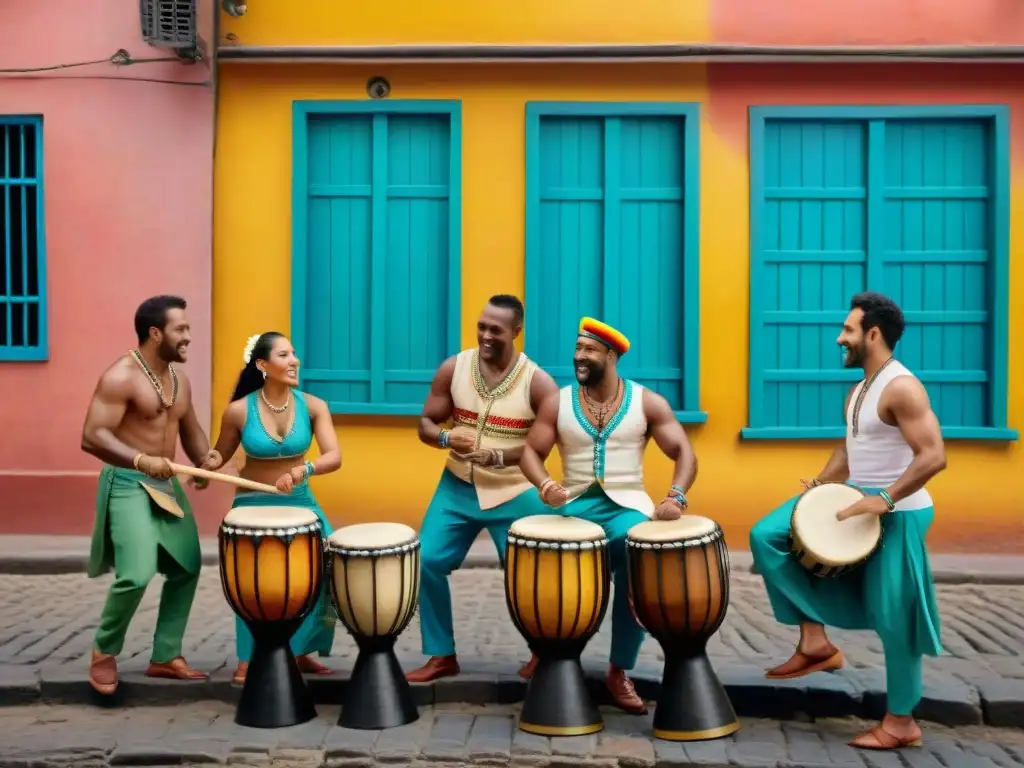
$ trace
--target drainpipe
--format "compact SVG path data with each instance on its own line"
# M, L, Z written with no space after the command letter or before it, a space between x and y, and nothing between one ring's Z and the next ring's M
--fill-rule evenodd
M233 44L234 36L229 34L228 44L219 46L218 55L220 61L258 63L478 63L649 63L654 62L735 63L830 63L869 62L877 63L910 62L1024 63L1024 46L765 46L716 43L620 45L616 44L564 45L480 45L469 44L368 46L260 46Z

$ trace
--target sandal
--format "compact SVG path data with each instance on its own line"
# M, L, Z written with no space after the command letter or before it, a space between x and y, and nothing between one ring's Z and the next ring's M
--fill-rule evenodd
M841 650L835 649L834 653L826 657L812 657L797 650L791 659L778 667L767 672L765 678L772 680L786 680L799 678L818 671L831 672L836 671L842 668L844 664L844 656ZM801 665L791 672L781 673L776 671L786 666L795 659Z
M901 738L887 732L880 723L866 733L859 736L849 742L851 747L876 751L888 751L912 747L922 747L922 734L912 738ZM875 739L875 744L861 742L868 737Z

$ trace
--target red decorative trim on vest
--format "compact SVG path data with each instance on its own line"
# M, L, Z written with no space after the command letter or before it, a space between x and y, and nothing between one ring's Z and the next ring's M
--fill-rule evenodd
M519 430L529 429L535 420L491 415L487 417L486 424L489 427ZM462 422L475 424L479 417L478 413L465 409L456 408L453 412L453 417L456 422Z

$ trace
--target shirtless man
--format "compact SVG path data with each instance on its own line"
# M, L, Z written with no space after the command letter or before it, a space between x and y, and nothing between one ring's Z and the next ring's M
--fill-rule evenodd
M845 403L846 436L817 477L802 482L806 489L824 482L846 482L866 492L866 497L836 515L841 520L858 515L879 515L882 523L882 547L862 568L840 579L821 579L811 574L790 555L788 537L796 496L758 522L749 534L753 560L762 576L777 621L800 628L800 640L792 658L767 673L768 679L794 679L819 671L833 671L843 667L844 654L827 639L825 625L846 629L873 630L879 635L885 655L887 684L887 714L877 726L853 740L851 746L875 750L889 750L920 745L922 733L912 714L922 695L922 657L941 653L939 614L924 540L934 516L933 502L924 485L947 465L940 426L922 383L892 355L905 327L901 309L887 297L869 291L853 297L838 343L846 349L845 368L863 368L864 378L849 391Z
M563 507L571 494L575 497L564 513L601 525L609 539L614 588L610 661L606 684L616 706L629 713L643 714L647 708L626 673L636 665L645 633L630 608L625 548L626 533L634 526L651 518L669 520L679 518L687 506L686 496L697 474L697 459L684 431L666 398L618 375L618 361L629 351L630 343L621 332L591 317L580 320L573 359L577 382L549 395L541 405L519 464L525 476L537 487L544 502L552 507ZM644 452L651 439L674 464L673 485L657 506L645 491L643 467ZM564 475L562 485L548 475L544 463L557 444ZM531 678L538 660L535 654L519 674Z
M116 577L109 592L95 636L89 678L94 690L107 696L115 692L119 681L115 659L123 647L126 631L152 577L158 572L165 575L148 676L188 680L204 679L207 675L189 667L181 655L183 635L198 582L201 558L197 527L187 499L168 462L174 458L179 432L183 449L195 466L216 458L194 412L190 382L173 364L186 362L190 335L185 300L174 296L158 296L145 300L136 311L135 325L139 346L113 363L99 378L83 426L82 449L103 461L87 576L94 578L115 568Z
M478 534L487 529L503 561L508 528L516 519L546 512L538 493L517 466L538 406L545 397L558 392L553 379L513 345L522 329L524 313L520 299L509 295L492 296L477 322L477 349L468 349L443 362L436 373L421 416L418 436L423 443L448 452L447 463L421 526L421 570L420 617L423 653L430 657L425 665L405 675L412 682L425 682L458 674L448 576L461 564ZM451 420L453 428L443 426Z

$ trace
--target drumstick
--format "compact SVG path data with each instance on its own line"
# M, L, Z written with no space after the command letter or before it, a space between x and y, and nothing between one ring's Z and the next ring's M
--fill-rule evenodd
M279 490L274 486L245 479L240 477L214 472L200 468L187 466L169 462L170 468L177 474L182 474L205 479L219 481L255 491L276 494L280 494Z

